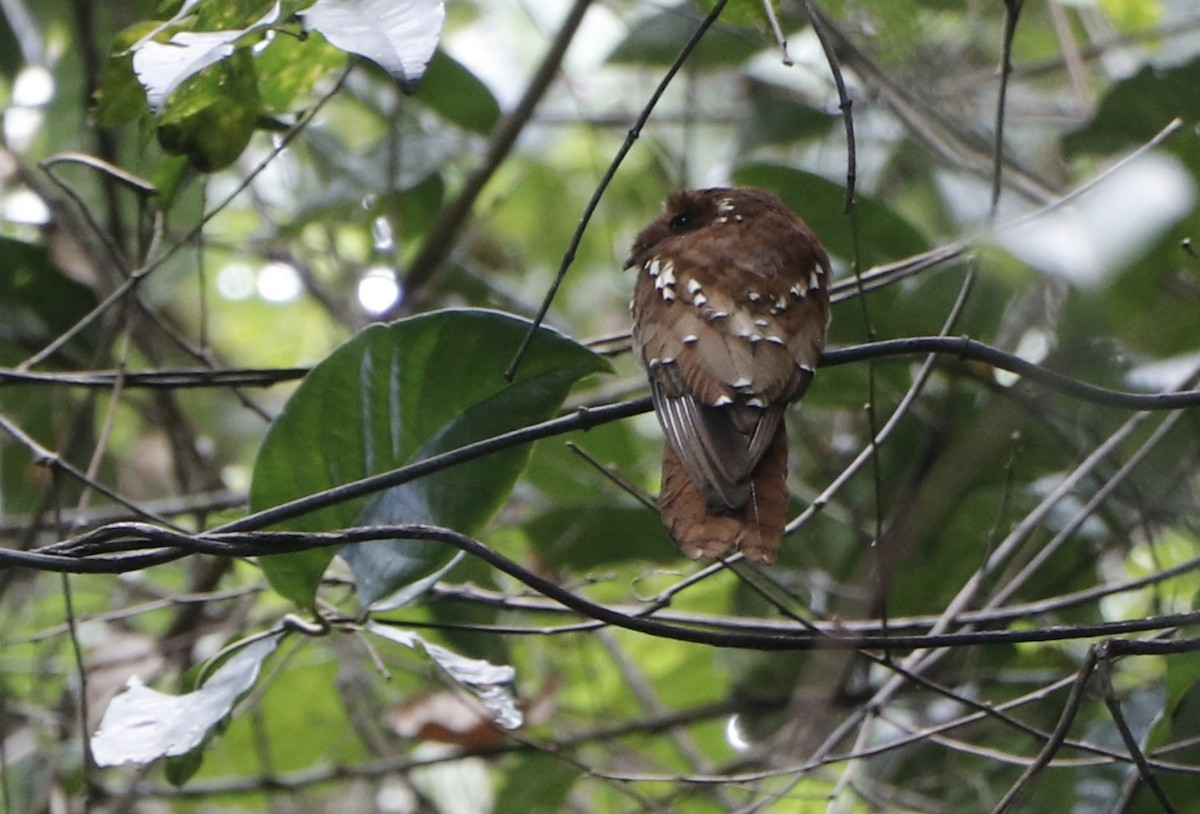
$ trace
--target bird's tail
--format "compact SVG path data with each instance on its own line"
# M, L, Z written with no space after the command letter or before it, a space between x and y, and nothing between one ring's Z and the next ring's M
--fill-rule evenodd
M685 554L692 559L721 557L739 549L748 559L769 564L776 560L787 518L789 496L786 479L788 449L785 426L781 422L752 475L748 501L737 507L725 507L716 511L707 506L703 495L687 475L668 443L664 451L660 508L664 523Z

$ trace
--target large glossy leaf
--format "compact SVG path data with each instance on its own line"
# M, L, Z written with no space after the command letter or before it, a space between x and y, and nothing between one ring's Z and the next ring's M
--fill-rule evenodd
M310 372L268 432L255 465L250 503L254 511L393 468L533 423L552 416L575 381L585 375L607 369L606 361L552 330L540 329L512 384L502 375L529 324L522 319L491 311L463 310L438 312L363 330ZM287 522L287 529L326 530L370 523L433 523L473 534L503 502L528 458L528 446L506 450L402 485L370 498L347 502ZM361 600L368 605L444 567L455 551L435 543L394 540L347 548L343 552L355 571ZM309 604L332 553L321 550L263 558L262 565L274 587L298 603Z
M851 259L856 244L850 218L843 214L845 191L843 186L820 176L785 166L764 163L744 165L735 170L734 179L738 184L758 187L773 192L795 209L820 237L829 252L845 260ZM856 197L857 244L863 268L926 251L928 243L918 230L894 210L881 201L859 193Z

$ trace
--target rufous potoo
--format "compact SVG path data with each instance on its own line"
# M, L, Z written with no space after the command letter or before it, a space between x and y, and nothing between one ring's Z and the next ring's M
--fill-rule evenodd
M754 561L774 563L783 535L788 509L786 407L804 395L814 375L829 325L829 259L816 234L775 195L755 188L716 188L678 192L669 198L663 214L638 234L626 266L638 268L632 304L634 352L648 373L655 411L666 437L659 504L664 524L688 557L718 557L738 550Z

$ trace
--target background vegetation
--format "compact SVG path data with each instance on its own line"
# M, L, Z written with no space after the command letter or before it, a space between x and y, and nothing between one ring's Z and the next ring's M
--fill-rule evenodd
M641 0L456 0L436 2L213 0L3 0L0 17L0 796L4 812L309 811L458 812L615 811L1192 811L1200 794L1200 671L1191 636L1197 617L1200 424L1194 390L1200 367L1200 261L1192 244L1200 219L1200 16L1191 0L784 0L672 5ZM778 567L690 563L680 556L652 511L662 441L627 346L628 244L672 189L731 182L777 191L824 237L839 273L829 359L791 421L793 521ZM885 340L941 335L979 341L888 345ZM565 270L541 331L528 324ZM1021 359L1104 391L1041 376Z

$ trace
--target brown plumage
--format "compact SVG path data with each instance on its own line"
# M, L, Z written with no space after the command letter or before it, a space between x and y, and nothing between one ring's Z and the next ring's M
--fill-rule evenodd
M829 320L829 259L815 234L775 195L753 188L716 188L680 192L670 197L664 213L638 235L626 266L639 269L632 303L634 351L648 372L656 413L666 436L660 504L664 524L689 558L719 557L737 549L754 561L774 562L787 520L787 441L783 410L807 391L823 347Z

